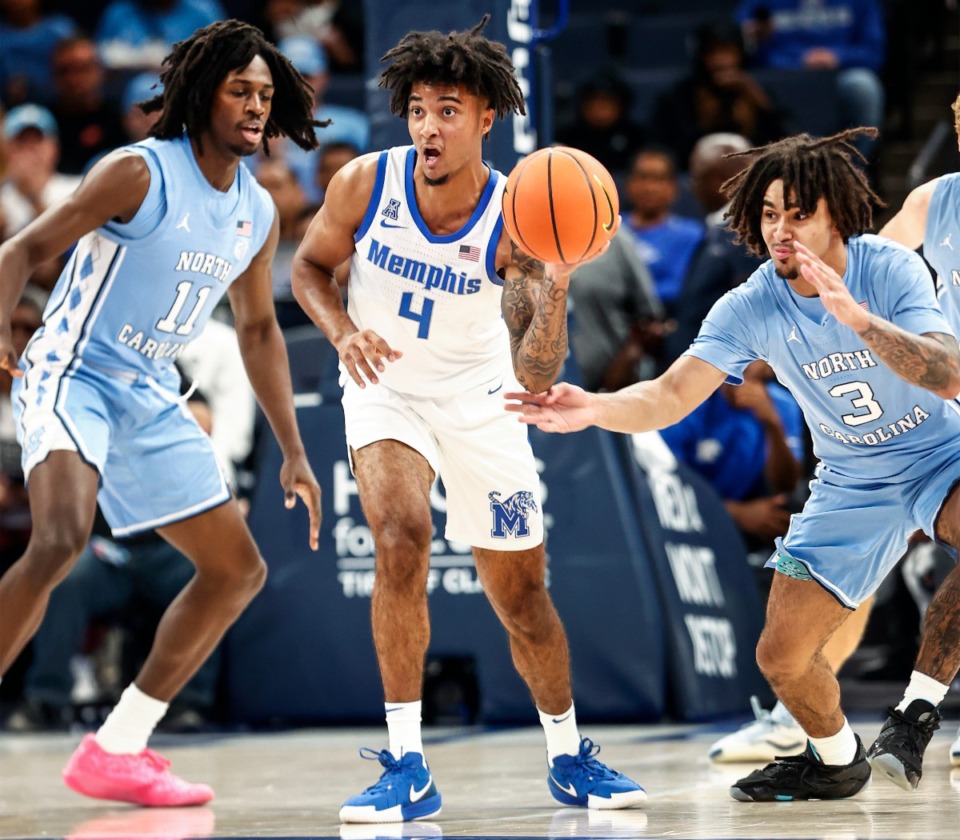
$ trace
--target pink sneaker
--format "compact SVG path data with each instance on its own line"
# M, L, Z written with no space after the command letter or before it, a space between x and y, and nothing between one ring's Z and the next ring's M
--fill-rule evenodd
M63 771L64 782L73 790L90 797L126 802L144 806L178 806L199 805L209 802L214 796L212 788L204 784L191 784L169 772L170 762L148 748L137 754L114 754L104 751L97 743L93 734L88 734L83 739Z

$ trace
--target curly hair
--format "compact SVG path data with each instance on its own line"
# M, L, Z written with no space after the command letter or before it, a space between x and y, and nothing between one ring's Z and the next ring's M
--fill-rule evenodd
M463 85L466 90L484 99L500 119L509 113L526 114L523 94L515 76L514 68L503 44L488 39L480 34L490 19L487 13L476 26L467 31L443 34L438 31L413 31L404 36L397 44L382 56L381 60L394 62L380 74L379 86L391 91L390 109L394 115L407 118L409 95L414 84Z
M813 137L805 133L785 138L767 145L732 154L724 157L755 156L751 163L739 173L722 184L721 190L732 201L726 216L731 230L736 233L735 242L744 244L753 255L764 256L766 251L761 231L761 220L764 195L771 182L782 179L785 200L806 213L814 212L819 199L824 198L832 218L844 242L851 237L866 232L873 224L873 208L885 206L870 186L860 165L867 161L851 142L859 136L876 137L876 128L857 127L823 138Z
M276 47L267 41L262 32L254 26L235 20L223 20L199 29L188 38L174 44L170 53L163 61L160 77L163 87L162 93L139 104L145 114L163 109L162 114L149 133L160 139L173 139L181 136L185 128L188 136L197 140L210 123L210 113L215 91L229 72L244 68L258 55L267 63L275 88L270 115L264 127L264 152L269 155L268 139L284 134L303 149L311 150L320 145L314 128L328 125L313 118L314 97L311 86Z

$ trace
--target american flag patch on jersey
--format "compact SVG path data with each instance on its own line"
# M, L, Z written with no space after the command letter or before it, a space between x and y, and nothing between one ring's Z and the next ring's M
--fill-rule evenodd
M252 234L252 221L237 221L236 232L238 236L250 237Z
M866 311L869 311L868 301L862 301L858 303L859 307Z
M459 258L476 262L479 262L480 248L477 246L461 245L459 248Z

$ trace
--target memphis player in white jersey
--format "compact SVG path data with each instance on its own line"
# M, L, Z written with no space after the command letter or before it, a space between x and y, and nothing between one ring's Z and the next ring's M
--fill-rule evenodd
M100 729L82 740L63 773L67 785L84 795L150 806L198 805L212 798L210 786L182 781L145 744L172 698L193 675L264 582L265 565L219 467L210 442L185 406L173 361L206 322L217 301L229 294L242 355L253 387L285 455L280 477L289 508L300 495L310 512L310 544L317 548L321 492L307 461L296 423L285 345L274 315L270 267L279 237L275 207L240 160L282 132L307 148L317 146L309 86L256 28L233 20L209 25L174 46L161 74L164 91L142 105L144 112L163 110L147 141L112 152L93 167L75 193L0 247L0 365L17 377L13 396L34 525L26 552L0 581L0 674L9 667L41 622L51 590L68 572L88 541L97 502L118 537L155 529L194 563L197 573L165 612L146 663ZM52 294L41 327L17 364L8 318L33 268L76 243L75 248Z
M842 714L838 682L821 649L905 552L908 536L918 528L955 549L960 540L960 410L954 398L960 389L960 348L937 302L924 262L909 249L863 232L870 226L875 198L854 158L858 155L850 140L871 129L855 129L824 139L801 135L759 148L749 167L724 185L731 198L730 225L750 250L772 257L748 281L716 302L693 345L660 377L611 394L594 395L564 383L541 395L506 394L521 420L547 431L570 432L592 425L616 431L637 432L666 427L687 415L725 381L740 383L745 366L757 359L766 360L803 409L820 463L809 499L767 565L775 569L764 630L757 648L757 661L776 694L809 736L805 753L773 762L732 785L731 796L744 801L839 798L857 794L875 770L910 791L920 781L923 752L939 722L938 708L960 664L960 572L955 568L932 600L925 622L920 652L903 701L891 713L868 754Z
M922 248L923 256L936 272L938 293L942 308L956 335L960 337L960 173L949 173L920 185L911 192L898 212L879 232L881 236L888 237L912 249ZM952 765L960 767L960 729L950 749L950 757ZM960 138L960 96L953 103L954 127Z
M380 781L345 803L339 814L344 822L397 822L434 816L442 801L423 753L420 696L429 631L426 589L431 539L430 489L436 474L443 478L447 501L446 537L473 546L478 577L508 634L515 664L531 691L547 736L548 789L563 804L594 808L624 808L645 800L643 788L596 760L597 745L579 735L571 692L566 636L545 587L542 509L539 480L527 433L502 412L502 392L519 385L539 391L553 384L567 351L566 300L572 266L546 266L520 251L503 230L500 207L505 177L483 163L482 144L497 117L524 112L523 97L504 46L480 35L489 16L467 32L411 32L383 57L391 62L380 81L391 93L391 112L407 119L412 145L360 157L337 172L298 252L293 271L294 294L339 352L348 448L361 500L376 543L376 577L372 600L373 635L384 688L389 749L368 753L384 767ZM337 265L350 260L347 312L333 276Z

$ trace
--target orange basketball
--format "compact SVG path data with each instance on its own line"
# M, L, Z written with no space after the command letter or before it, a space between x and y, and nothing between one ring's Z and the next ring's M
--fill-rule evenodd
M575 263L596 253L612 235L619 211L618 193L612 177L601 163L586 153L574 148L561 146L542 149L529 155L519 162L508 177L502 203L504 224L511 239L527 253L544 262L557 263Z

